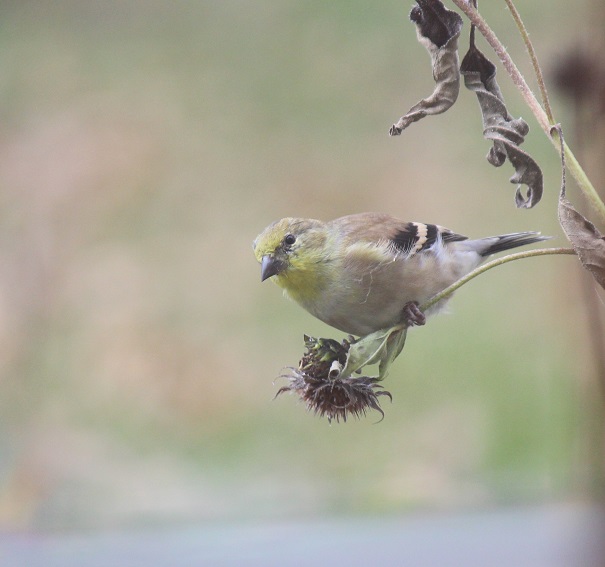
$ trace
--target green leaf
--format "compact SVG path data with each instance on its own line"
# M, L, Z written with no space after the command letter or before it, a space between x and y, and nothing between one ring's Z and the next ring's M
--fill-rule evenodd
M392 333L388 338L386 349L380 361L379 372L379 381L385 378L392 363L400 354L404 347L407 334L407 327L405 327Z
M400 354L404 346L407 329L401 329L401 327L394 327L392 328L380 330L361 338L350 346L345 365L340 374L343 377L348 377L365 366L380 363L379 374L380 380L384 377L393 360Z

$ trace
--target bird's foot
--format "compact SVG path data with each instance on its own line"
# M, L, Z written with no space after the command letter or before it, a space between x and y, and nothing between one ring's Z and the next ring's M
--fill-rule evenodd
M420 310L418 302L412 301L405 304L402 313L403 318L403 322L407 327L418 326L423 326L426 322L426 317L424 313Z

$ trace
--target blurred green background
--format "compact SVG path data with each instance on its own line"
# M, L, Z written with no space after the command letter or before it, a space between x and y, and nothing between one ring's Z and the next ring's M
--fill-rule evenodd
M581 273L572 257L545 257L507 265L470 283L452 300L449 313L412 332L385 385L394 399L383 403L386 415L331 425L311 415L291 396L271 400L282 383L274 381L283 366L296 365L303 351L303 333L342 338L283 297L272 283L262 283L250 243L269 222L288 215L326 219L365 210L386 211L407 220L435 222L472 237L534 229L557 237L552 245L566 245L555 216L560 160L500 69L500 83L512 114L526 118L533 129L524 146L544 168L545 195L538 208L516 211L509 163L498 170L488 164L476 99L465 89L449 114L414 123L400 138L388 138L389 125L433 88L428 57L406 17L412 2L307 1L29 1L3 1L0 8L0 188L0 526L5 529L50 530L97 529L192 521L229 522L479 508L513 504L589 500L597 494L602 471L601 402L580 289ZM589 2L519 0L518 6L547 70L590 20ZM523 46L503 2L483 3L481 10L529 77ZM571 120L564 102L552 92L557 118ZM460 48L465 52L469 27L466 21Z

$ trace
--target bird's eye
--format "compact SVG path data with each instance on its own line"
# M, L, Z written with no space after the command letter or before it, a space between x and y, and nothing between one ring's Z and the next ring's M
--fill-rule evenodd
M289 246L293 245L296 241L296 237L292 234L287 234L284 239L284 243Z

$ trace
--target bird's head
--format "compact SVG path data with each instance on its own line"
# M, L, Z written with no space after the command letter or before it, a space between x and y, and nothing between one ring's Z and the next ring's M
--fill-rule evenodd
M253 247L256 258L261 265L261 277L263 281L273 276L287 276L297 271L305 272L310 269L321 259L326 238L323 222L311 219L301 219L288 217L275 222L268 226L254 241Z

